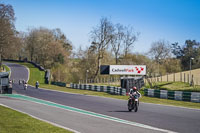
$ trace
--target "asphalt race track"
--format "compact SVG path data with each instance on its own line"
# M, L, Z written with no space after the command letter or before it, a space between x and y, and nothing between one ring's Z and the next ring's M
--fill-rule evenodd
M53 91L42 89L35 89L34 87L28 86L28 90L24 90L22 85L18 84L19 79L28 79L28 70L24 67L16 64L8 63L3 63L10 67L12 72L11 75L11 79L14 79L15 83L13 85L13 92L19 94L57 103L59 104L97 113L129 121L136 124L134 126L129 124L125 124L107 119L99 118L75 112L54 107L36 103L29 101L10 98L6 97L0 98L0 103L6 105L10 107L30 114L36 117L61 125L65 127L71 128L80 132L162 132L162 130L155 130L152 128L164 129L163 132L169 132L171 131L185 133L195 133L200 132L200 110L196 109L192 109L169 106L158 105L154 104L140 103L139 109L137 113L133 112L128 112L127 107L127 101L108 98L103 98L99 97L76 94L65 93ZM151 128L145 128L149 126ZM28 106L31 105L31 107Z

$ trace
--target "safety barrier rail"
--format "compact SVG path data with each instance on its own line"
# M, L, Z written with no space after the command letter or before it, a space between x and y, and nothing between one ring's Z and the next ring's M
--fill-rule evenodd
M200 103L200 92L194 92L178 91L165 90L151 89L146 89L148 88L144 89L144 95L147 96L161 98L173 100L186 101L196 102Z
M59 82L51 81L51 84L54 85L61 86L62 87L66 87L66 83L62 82Z
M89 85L87 84L75 84L71 83L70 86L71 88L76 89L89 90L101 92L106 92L110 94L119 95L126 95L126 89L120 87L106 86Z

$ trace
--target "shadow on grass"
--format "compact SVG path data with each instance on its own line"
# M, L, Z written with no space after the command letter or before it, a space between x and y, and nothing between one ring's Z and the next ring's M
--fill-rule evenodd
M173 84L173 82L167 82L169 83L156 84L153 85L152 89L159 89L166 90L168 89L162 86ZM151 86L146 86L146 88L149 88Z
M163 90L168 89L162 86L173 84L173 82L169 82L167 83L162 84L158 85L156 85L152 88L165 89Z

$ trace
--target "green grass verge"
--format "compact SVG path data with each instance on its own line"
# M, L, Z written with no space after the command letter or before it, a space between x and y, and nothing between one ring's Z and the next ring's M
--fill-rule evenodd
M40 87L49 89L54 90L62 91L67 92L81 94L86 95L90 95L106 97L120 99L127 100L128 98L128 96L125 96L113 95L103 92L99 92L86 90L74 89L63 87L61 87L53 85L44 84L44 72L42 71L38 71L40 70L36 68L32 65L28 63L21 63L19 64L24 65L28 67L30 71L31 74L30 75L29 84L34 85L37 80L40 82ZM200 109L200 103L195 103L182 101L178 101L166 99L155 98L151 97L143 96L142 97L140 100L140 101L148 103L162 104L167 105L181 106L182 107L196 108ZM141 89L141 93L143 94L143 92Z
M70 131L57 127L45 122L38 120L27 115L16 111L2 106L0 106L0 132L3 133L39 133L71 133Z
M45 74L45 72L44 71L40 71L38 68L34 67L35 66L29 63L14 62L10 62L12 63L16 63L26 66L28 69L29 67L30 74L28 84L35 86L36 81L38 81L41 85L44 84L45 84L45 78L44 80Z
M189 83L177 82L156 82L158 83L154 84L152 89L156 89L167 90L182 91L198 92L200 92L200 87L199 85L191 86L190 87ZM150 86L148 85L144 86L147 88L150 88Z
M5 68L6 72L10 71L9 67L5 65L2 66Z
M6 71L6 72L10 71L9 67L3 64L1 68L0 67L0 72ZM5 69L5 70L4 71L4 69Z

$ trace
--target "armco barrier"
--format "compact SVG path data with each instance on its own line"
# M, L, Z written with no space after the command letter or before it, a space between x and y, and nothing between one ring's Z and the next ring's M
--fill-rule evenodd
M29 61L25 60L21 60L7 59L3 59L4 61L8 61L21 62L26 62L30 63L39 69L39 70L44 71L46 70L43 68L43 67L36 63Z
M25 62L29 63L33 65L41 71L45 71L45 78L44 76L45 80L45 83L48 84L50 79L50 70L45 70L44 67L43 67L39 64L29 61L26 60L28 59L23 60L19 60L7 59L3 59L3 61L7 61L16 62Z
M150 89L144 89L144 95L147 96L161 98L173 100L186 101L196 102L200 103L200 92L193 92L177 91L166 90Z
M75 84L71 83L70 86L71 88L76 89L91 90L101 92L105 92L116 95L126 95L126 89L120 88L121 87L106 86L89 85L85 84Z
M58 82L52 81L51 84L54 85L65 87L66 87L66 83L60 82Z

